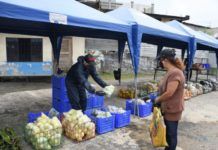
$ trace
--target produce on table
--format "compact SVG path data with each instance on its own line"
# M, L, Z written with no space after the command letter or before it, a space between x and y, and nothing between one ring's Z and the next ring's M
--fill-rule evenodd
M109 109L107 110L111 113L118 114L120 114L127 112L122 108L121 107L119 108L115 106L110 106L110 104L107 108Z
M138 95L138 97L147 97L148 95L147 91L139 90Z
M145 92L150 93L157 92L158 88L157 83L153 83L149 82L145 84L144 85L142 88L142 90L147 91Z
M73 140L80 141L78 142L95 137L95 125L87 116L83 114L81 110L77 110L71 109L69 112L65 113L64 114L63 123L62 121L63 128L67 137Z
M9 128L7 127L3 129L0 129L0 149L3 150L21 150L20 142L20 138L18 138L18 137L12 128Z
M118 96L121 98L127 99L131 99L135 97L135 89L131 88L127 89L129 88L124 88L126 89L120 89L118 93Z
M113 85L112 85L108 86L106 86L103 90L106 94L109 98L113 93L115 88Z
M137 93L138 97L147 97L148 95L148 94L152 93L157 92L158 88L158 83L154 81L149 81L151 82L144 83L140 83L138 84L138 88ZM131 99L135 98L135 89L132 87L126 87L128 88L120 89L118 95L120 98Z
M42 113L41 117L37 118L37 120L33 123L28 123L25 128L26 138L30 142L31 142L34 148L38 150L47 150L52 149L53 146L57 146L61 144L62 126L60 122L57 117L53 117L52 119L48 118L45 114Z

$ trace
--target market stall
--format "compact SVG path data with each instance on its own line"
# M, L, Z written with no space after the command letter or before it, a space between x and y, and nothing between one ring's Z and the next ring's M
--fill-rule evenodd
M169 26L147 15L133 9L128 8L124 7L119 8L107 13L108 14L119 19L124 21L130 25L132 26L132 35L134 54L134 60L135 64L134 65L136 68L135 73L137 73L140 59L140 56L141 42L157 45L158 45L158 54L164 46L169 47L183 49L187 49L189 50L190 36L187 34Z
M0 0L0 32L5 33L21 34L34 35L47 36L50 38L53 50L54 61L53 62L54 67L53 69L54 75L58 66L62 40L63 36L78 36L119 40L118 41L119 45L119 51L123 51L126 41L128 41L131 55L133 55L132 42L131 26L110 16L96 10L78 2L73 0L65 0L64 2L57 0L25 0L21 1L15 0ZM49 113L45 112L46 115L39 113L32 113L28 114L29 123L26 127L26 135L33 147L37 149L51 149L61 144L61 139L63 131L64 130L66 136L73 140L80 141L91 138L95 136L95 130L101 133L105 133L114 130L116 121L117 120L117 127L122 127L128 125L130 121L130 113L124 110L122 111L114 112L114 108L112 113L106 113L107 116L103 119L101 113L91 120L80 111L70 110L69 101L65 101L66 96L61 92L65 89L64 82L64 78L59 78L54 83L59 84L56 86L64 88L58 88L53 84L53 93L61 98L54 105L58 104L59 112L52 110ZM99 107L103 107L103 97L91 96L89 97L90 101L90 108ZM119 121L120 121L119 116L124 114L126 117L125 124L120 124ZM67 123L65 124L60 124L61 120ZM64 116L62 112L68 112ZM107 130L105 130L104 126L108 126ZM57 78L54 76L53 81ZM59 120L54 117L57 116ZM119 57L123 57L120 54ZM122 119L125 117L120 117Z
M136 10L124 7L119 8L107 13L108 14L127 23L132 26L132 44L134 51L133 58L135 65L134 63L135 69L134 67L135 77L135 101L128 103L128 107L129 106L135 105L133 107L129 107L129 108L133 108L134 114L140 114L140 109L141 105L140 100L137 99L137 77L139 62L140 60L141 42L157 45L158 47L157 54L161 51L164 46L169 47L184 49L188 49L188 57L190 52L189 49L190 40L190 36L159 21ZM144 107L145 107L143 103L142 105ZM122 52L121 50L120 53Z
M73 0L66 0L64 3L60 1L56 0L38 0L40 1L28 0L19 1L15 0L0 0L0 32L5 33L24 34L31 35L35 35L46 36L50 37L53 49L54 61L53 60L54 68L53 70L55 73L58 65L62 40L62 36L77 36L99 38L110 39L114 39L119 41L119 51L123 51L125 43L127 40L130 47L131 54L133 54L132 43L131 26L123 22L103 13L85 5Z
M189 61L190 62L189 67L190 70L193 63L193 60L195 56L196 50L200 50L215 51L217 56L218 48L218 41L212 37L204 33L196 31L181 23L175 20L173 21L167 22L167 25L169 25L174 28L180 30L180 31L189 35L192 37L191 40L192 38L191 42L193 46L191 50Z

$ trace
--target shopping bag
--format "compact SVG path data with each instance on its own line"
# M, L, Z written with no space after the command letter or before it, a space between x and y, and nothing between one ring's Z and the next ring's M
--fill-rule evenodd
M153 116L150 124L149 129L152 145L155 147L166 147L168 145L166 141L166 127L164 123L162 114L161 113L160 108L156 107L154 107Z

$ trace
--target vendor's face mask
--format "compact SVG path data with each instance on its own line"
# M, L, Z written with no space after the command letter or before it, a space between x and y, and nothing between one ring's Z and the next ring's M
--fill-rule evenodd
M163 70L164 66L163 63L164 59L160 59L159 62L159 64L158 64L160 68L162 68Z

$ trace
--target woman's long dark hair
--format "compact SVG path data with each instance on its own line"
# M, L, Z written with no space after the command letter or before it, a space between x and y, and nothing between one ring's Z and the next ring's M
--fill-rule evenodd
M172 64L179 69L183 71L185 68L185 66L182 60L178 58L167 58L171 64Z

